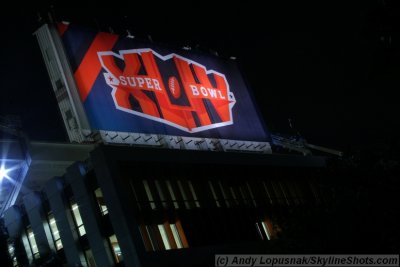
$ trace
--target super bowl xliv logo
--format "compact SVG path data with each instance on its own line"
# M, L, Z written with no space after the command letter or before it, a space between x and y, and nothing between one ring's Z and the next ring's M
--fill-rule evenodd
M188 132L197 132L233 124L232 109L236 101L233 94L229 89L229 85L224 74L211 70L207 70L205 66L176 54L162 56L151 49L121 50L119 54L112 52L97 52L103 68L106 82L112 89L111 94L117 109L139 116L166 124Z

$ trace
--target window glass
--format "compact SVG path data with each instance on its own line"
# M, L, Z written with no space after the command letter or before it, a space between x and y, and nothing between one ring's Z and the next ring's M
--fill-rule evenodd
M212 195L215 201L217 207L221 207L220 203L217 196L215 189L211 181L208 181L208 183L212 193Z
M175 224L170 224L171 229L173 234L174 239L178 249L183 248L183 245L177 229Z
M189 187L192 195L195 202L195 206L199 208L200 207L200 203L199 202L195 191L191 181L188 181Z
M147 251L167 250L174 249L178 249L185 248L189 247L181 225L179 219L173 223L165 222L164 224L148 225L142 225L139 227L144 244Z
M30 226L28 226L26 230L28 238L29 243L32 251L33 257L36 259L40 258L39 252L36 241L34 235L34 234Z
M58 250L62 249L63 247L59 231L57 226L56 221L53 214L51 213L49 213L48 218L48 220L50 228L57 251Z
M72 212L76 225L78 229L79 236L84 236L86 233L85 227L84 227L83 223L79 209L79 208L76 202L72 201L71 202L71 206Z
M101 213L103 216L107 214L108 214L108 209L105 203L102 191L100 188L98 188L94 191L96 198L97 202L100 209Z
M169 192L175 208L176 209L180 208L179 207L179 205L176 198L174 191L170 182L170 181L167 180L166 182L167 186Z
M117 238L115 234L111 236L110 235L109 240L112 250L116 263L123 261L123 257L122 254Z
M165 227L163 224L159 224L161 225L158 225L159 232L160 232L163 243L166 250L172 249L171 248L167 234Z
M149 186L149 184L147 180L143 180L143 184L145 189L146 194L150 203L150 205L152 209L156 209L156 205L155 205L153 196Z

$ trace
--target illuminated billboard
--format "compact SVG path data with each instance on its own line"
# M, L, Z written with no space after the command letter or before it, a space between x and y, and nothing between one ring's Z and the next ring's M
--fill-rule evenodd
M160 46L151 42L123 37L113 34L93 31L78 26L61 24L58 29L76 84L77 89L91 128L98 130L206 138L214 138L236 140L269 141L269 136L255 107L250 93L234 61L220 58L195 51L177 50Z

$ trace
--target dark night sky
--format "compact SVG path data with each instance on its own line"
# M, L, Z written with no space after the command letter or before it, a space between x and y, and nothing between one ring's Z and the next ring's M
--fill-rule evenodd
M262 7L259 0L250 5L232 3L226 6L203 2L194 7L185 2L180 5L186 12L180 11L177 4L157 4L126 6L113 1L110 6L89 1L87 5L70 5L53 2L56 18L99 28L106 31L111 25L116 33L122 33L124 28L129 28L134 36L145 38L149 33L154 41L178 46L189 45L205 51L212 49L224 57L235 56L254 93L260 109L269 128L277 132L288 132L288 118L292 118L297 129L309 142L334 148L344 149L382 142L390 142L399 136L398 101L396 91L400 89L400 50L399 5L394 1L355 1L311 3L279 1L267 1ZM38 26L36 12L41 12L44 17L49 5L41 4L42 6L21 9L15 7L2 14L1 21L2 26L0 76L2 81L0 92L0 115L11 114L21 115L25 129L33 140L66 140L61 119L40 52L32 33Z

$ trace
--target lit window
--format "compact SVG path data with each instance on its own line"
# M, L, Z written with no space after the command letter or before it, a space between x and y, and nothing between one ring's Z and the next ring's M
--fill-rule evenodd
M77 229L78 227L79 236L84 236L86 233L85 227L84 227L83 223L79 209L79 208L76 202L72 201L71 202L71 206L72 212L76 225Z
M271 236L270 231L267 224L263 221L264 222L261 222L263 228L267 238L269 241L271 238Z
M214 199L217 207L221 207L220 203L217 196L216 192L213 185L211 181L208 181L208 183L209 185Z
M263 239L264 241L264 236L262 230L261 231L262 225L261 227L260 223L256 222L258 223L255 223L256 229L257 229L257 233L258 233L262 241Z
M145 226L146 228L146 233L148 234L148 238L151 244L152 251L160 250L159 249L159 247L156 240L160 240L156 238L154 234L155 234L152 228L152 226L145 225L147 226Z
M112 250L116 263L123 261L123 257L122 254L117 238L115 234L111 236L110 235L109 240Z
M100 188L98 188L94 191L96 198L97 202L102 215L104 216L104 215L108 214L108 209L105 203L102 191Z
M152 236L151 238L152 233L151 226L145 225L144 226L143 224L139 226L141 236L145 246L146 251L154 251L158 250L157 248L157 244L152 241L155 240Z
M166 250L188 248L188 243L184 234L180 221L175 221L177 222L171 224L167 222L163 224L153 225L145 225L140 226L141 235L147 251Z
M9 243L8 246L8 252L11 259L12 259L13 267L18 267L19 265L17 258L15 255L15 250L14 245L13 243Z
M199 202L195 191L191 181L188 181L189 187L192 194L193 198L195 202L196 207L200 207L200 203Z
M165 227L163 224L159 224L161 225L158 225L159 232L160 232L163 243L166 250L172 249L171 248L167 234Z
M34 234L30 226L28 226L26 230L30 247L34 258L36 259L40 258L40 256L36 241L34 235Z
M153 196L149 186L148 181L144 180L143 179L143 183L145 190L146 194L150 203L150 205L152 209L156 209L156 205L155 205Z
M267 240L271 240L273 237L273 227L271 222L268 218L263 221L257 222L256 225L257 230L262 240L266 239Z
M51 213L49 213L48 218L50 228L57 251L58 250L62 249L63 247L59 231L53 214Z
M176 198L174 191L170 182L170 181L167 180L166 182L167 186L169 192L175 208L176 209L180 208L179 207L179 205Z
M11 258L14 254L15 250L15 249L13 245L12 244L8 244L8 252Z
M188 201L187 195L185 191L181 182L181 181L178 180L177 182L179 190L181 194L184 201L185 207L188 209L190 209L190 205Z
M177 228L175 224L170 224L170 225L174 239L176 243L178 249L183 248L182 240L181 239Z
M156 188L158 193L163 206L165 208L167 207L167 203L164 193L162 189L161 184L158 180L155 180L155 182Z

